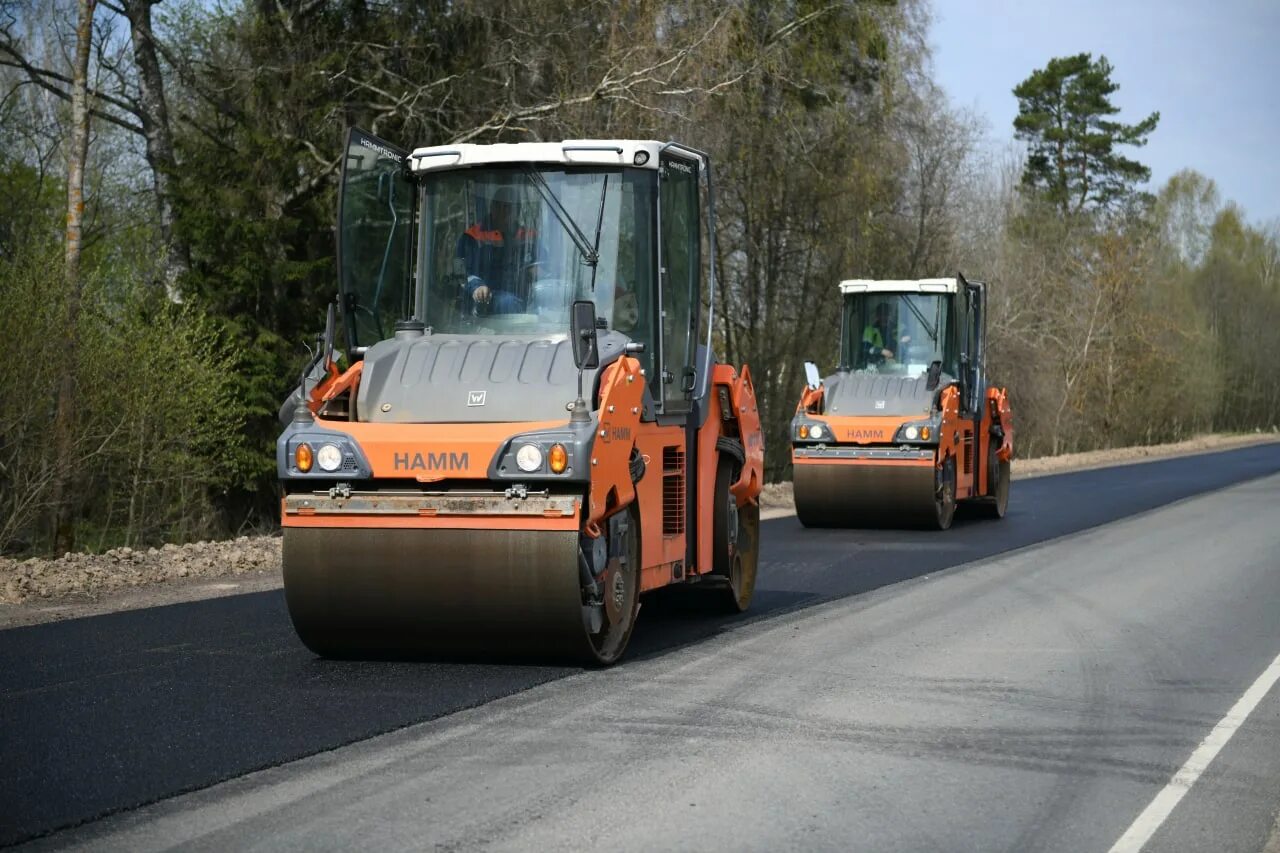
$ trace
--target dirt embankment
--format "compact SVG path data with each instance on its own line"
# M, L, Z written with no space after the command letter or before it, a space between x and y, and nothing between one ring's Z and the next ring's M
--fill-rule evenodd
M117 548L100 555L68 554L56 559L33 558L22 561L0 557L0 628L277 587L280 582L280 536L255 536L223 541L143 549ZM1015 479L1207 452L1280 441L1280 434L1210 435L1174 444L1118 449L1014 461L1013 472ZM794 511L790 482L767 485L761 499L764 518L785 516Z
M0 628L73 617L117 609L126 609L278 586L280 573L280 537L256 536L216 542L204 542L144 549L116 548L101 554L70 553L55 559L34 558L21 561L0 557ZM230 583L209 583L214 580L234 580Z

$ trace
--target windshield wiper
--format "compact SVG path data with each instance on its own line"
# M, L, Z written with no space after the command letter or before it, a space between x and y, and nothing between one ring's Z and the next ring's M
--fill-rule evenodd
M598 249L601 236L607 189L608 175L604 174L599 206L595 234L595 238L592 251L592 257L595 258L595 262L591 262L592 269L590 287L593 294L595 289L596 276L598 269Z
M932 341L937 342L937 337L936 328L929 323L919 309L915 306L910 297L904 296L903 300L908 306L919 321L924 327L929 334Z
M538 170L526 164L524 170L533 182L545 201L550 205L554 213L581 253L586 263L594 269L598 262L598 252L588 241L585 234L562 204ZM603 212L603 190L601 209ZM597 229L597 243L600 233Z

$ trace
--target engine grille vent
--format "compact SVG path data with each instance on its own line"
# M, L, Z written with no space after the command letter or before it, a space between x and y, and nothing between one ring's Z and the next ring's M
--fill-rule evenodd
M663 535L678 535L685 531L685 482L684 471L685 453L679 446L670 446L663 449Z

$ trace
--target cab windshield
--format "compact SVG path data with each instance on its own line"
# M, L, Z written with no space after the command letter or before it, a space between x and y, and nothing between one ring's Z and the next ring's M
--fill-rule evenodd
M943 371L953 376L957 375L957 356L949 334L951 294L899 293L871 293L848 294L845 298L843 365L856 372L873 372L914 378L927 372L932 361L940 361Z
M418 317L435 332L473 334L552 334L569 332L571 302L590 298L611 327L630 333L639 316L636 294L650 278L653 252L653 172L634 169L594 169L518 166L448 171L425 175L421 183L419 248Z

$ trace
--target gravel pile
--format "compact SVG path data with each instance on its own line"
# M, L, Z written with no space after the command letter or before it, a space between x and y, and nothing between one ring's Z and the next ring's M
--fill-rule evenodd
M279 572L281 539L275 536L242 537L234 540L177 545L167 544L159 548L137 549L122 547L99 554L69 553L58 559L33 558L21 561L0 557L0 604L16 604L42 599L60 599L74 597L94 598L119 589L192 578L219 578L265 571Z

